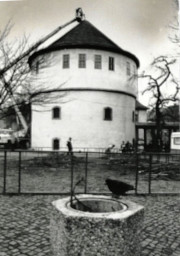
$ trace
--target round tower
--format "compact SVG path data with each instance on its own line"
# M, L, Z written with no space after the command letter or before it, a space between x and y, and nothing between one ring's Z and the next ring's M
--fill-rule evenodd
M134 116L137 91L137 70L139 66L139 60L132 54L123 50L87 21L83 20L75 27L55 42L48 47L33 54L29 59L29 63L32 69L33 81L32 87L39 92L37 98L40 104L32 104L32 122L31 131L33 148L42 147L52 149L65 149L68 138L72 138L74 148L84 149L85 148L94 149L105 148L110 144L114 144L119 148L122 141L131 141L135 136L135 129ZM47 93L39 93L43 91Z

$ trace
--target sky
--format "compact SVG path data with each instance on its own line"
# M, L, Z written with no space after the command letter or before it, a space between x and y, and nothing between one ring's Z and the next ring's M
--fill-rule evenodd
M29 40L30 44L36 41L49 33L56 28L75 18L75 9L81 7L85 15L86 19L118 45L125 50L130 52L135 55L140 61L140 66L139 73L147 69L154 58L160 55L177 55L177 46L170 41L169 36L173 33L169 25L173 24L177 18L178 14L177 0L88 0L38 0L4 1L0 0L0 29L1 31L10 19L13 26L8 40L16 41L25 34L29 36ZM43 47L48 45L79 23L77 22L62 31L46 43ZM141 93L143 85L141 80L139 83L139 99L143 104L148 105L148 96L142 96Z

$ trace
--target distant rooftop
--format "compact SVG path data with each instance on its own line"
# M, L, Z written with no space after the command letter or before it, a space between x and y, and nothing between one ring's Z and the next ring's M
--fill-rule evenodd
M135 105L136 110L146 110L149 108L145 106L138 101L136 99L136 107Z

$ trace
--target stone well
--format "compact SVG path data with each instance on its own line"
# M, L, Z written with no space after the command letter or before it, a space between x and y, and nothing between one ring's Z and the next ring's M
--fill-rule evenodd
M57 200L52 203L52 207L50 225L51 243L53 252L53 256L130 256L141 256L141 231L143 222L144 208L137 204L130 201L114 199L108 196L84 195L77 195L78 201L74 199L71 208L70 197Z

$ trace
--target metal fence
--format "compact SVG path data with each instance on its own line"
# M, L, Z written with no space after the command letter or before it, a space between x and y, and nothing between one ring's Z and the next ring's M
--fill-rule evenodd
M106 154L103 152L73 152L73 155L69 155L65 152L39 151L9 151L5 150L0 152L0 193L5 194L69 194L73 191L76 193L82 193L103 194L110 193L105 183L107 177L123 181L134 186L135 190L127 193L143 194L164 193L180 193L180 155L176 154L163 154L147 153L149 154L131 153L127 154L117 153Z

